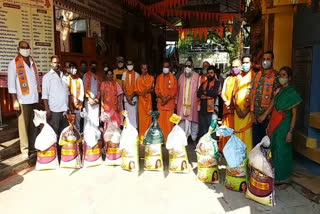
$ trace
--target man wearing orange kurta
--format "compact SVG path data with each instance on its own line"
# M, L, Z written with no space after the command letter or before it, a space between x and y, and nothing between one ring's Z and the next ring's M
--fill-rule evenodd
M222 125L226 126L230 128L234 129L234 109L232 101L232 95L236 78L236 76L240 73L241 69L241 61L238 59L232 61L232 75L227 78L224 83L222 91L221 96L224 102L223 107L223 114ZM220 139L219 146L219 150L221 153L223 149L230 137L221 137Z
M159 124L163 132L165 139L165 143L169 133L172 129L174 124L170 122L169 119L174 112L175 106L175 99L177 91L177 82L176 78L170 71L170 62L166 60L163 64L163 73L158 76L157 78L155 90L157 97L157 107L160 114L159 120Z
M141 67L141 75L137 80L135 88L135 92L139 97L138 103L139 121L139 136L140 142L142 142L146 131L149 127L152 121L152 117L150 116L149 112L152 111L152 97L151 93L153 92L154 88L154 77L148 74L148 65L146 64L142 64Z

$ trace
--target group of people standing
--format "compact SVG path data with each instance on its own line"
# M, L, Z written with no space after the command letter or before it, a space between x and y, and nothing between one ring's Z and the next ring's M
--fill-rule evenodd
M251 58L247 56L232 61L232 74L223 81L216 67L204 61L202 73L198 74L195 70L192 60L188 59L185 63L182 74L177 78L171 71L171 63L167 59L163 63L162 72L156 77L149 74L149 65L143 62L140 66L140 74L134 70L134 62L128 58L125 62L124 57L117 57L116 69L112 70L105 64L103 68L103 75L97 75L97 62L91 61L89 67L86 61L82 61L79 67L73 62L65 61L63 69L58 56L51 56L51 69L43 78L41 88L36 65L30 55L30 46L26 41L20 41L18 49L18 55L9 63L8 74L8 89L13 98L14 108L19 114L19 129L22 154L29 156L35 155L34 144L36 130L32 123L33 111L40 102L40 94L44 104L44 108L47 113L48 122L58 135L68 125L63 115L68 110L76 114L75 127L80 130L85 130L89 122L87 118L81 125L80 113L84 108L90 121L98 127L100 122L100 115L104 112L114 112L118 118L122 118L121 113L123 109L128 111L130 123L139 130L139 137L142 142L145 133L152 121L149 112L153 110L153 97L156 96L156 108L160 112L159 123L166 139L173 126L169 119L173 113L177 113L181 118L180 125L189 138L189 142L195 144L199 138L206 133L213 119L218 119L219 111L219 101L223 101L223 113L222 124L234 129L235 134L246 144L248 153L267 133L271 138L271 144L276 180L286 184L289 181L292 167L292 134L296 120L297 106L301 101L300 95L288 84L292 77L292 70L288 67L282 67L279 72L273 69L273 52L264 52L260 71L256 72L252 70ZM228 139L220 137L219 149L221 152Z

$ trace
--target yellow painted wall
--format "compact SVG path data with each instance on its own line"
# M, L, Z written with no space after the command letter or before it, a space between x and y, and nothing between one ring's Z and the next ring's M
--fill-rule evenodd
M275 57L274 63L274 67L277 71L278 70L283 66L292 66L292 49L293 27L293 16L294 16L293 12L289 12L285 13L275 13L274 24L274 30L273 49Z

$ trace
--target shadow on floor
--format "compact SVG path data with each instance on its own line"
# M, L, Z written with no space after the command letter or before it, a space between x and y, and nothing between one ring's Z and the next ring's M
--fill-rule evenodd
M24 180L23 176L19 175L16 175L12 176L0 182L0 193L1 193L5 191L9 190L15 186L21 184Z

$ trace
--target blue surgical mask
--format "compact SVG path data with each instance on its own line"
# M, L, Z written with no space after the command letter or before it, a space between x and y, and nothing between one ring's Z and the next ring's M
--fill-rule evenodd
M242 66L242 70L245 72L249 72L251 68L251 64L249 63L243 63Z

